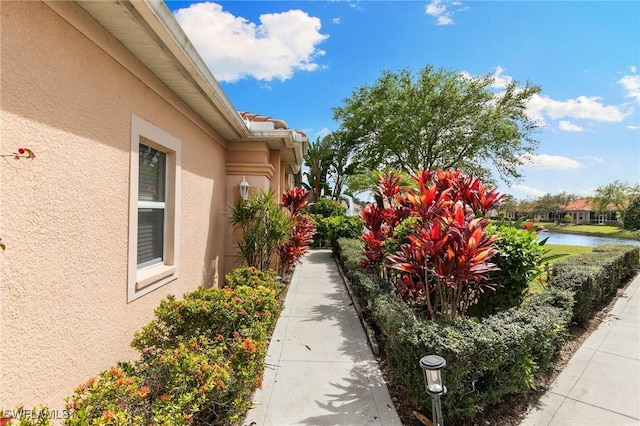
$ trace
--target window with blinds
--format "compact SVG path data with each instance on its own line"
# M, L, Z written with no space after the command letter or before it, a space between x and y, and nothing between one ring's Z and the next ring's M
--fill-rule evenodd
M164 258L164 248L166 197L166 175L167 159L166 154L141 143L139 147L138 198L138 222L137 245L137 264L140 269L163 263Z

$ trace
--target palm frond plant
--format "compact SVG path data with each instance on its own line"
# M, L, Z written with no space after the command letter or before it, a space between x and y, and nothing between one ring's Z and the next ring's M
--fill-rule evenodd
M288 212L281 208L276 201L273 192L257 192L247 200L239 199L235 200L230 209L230 222L235 231L240 231L241 235L238 241L239 253L248 266L252 266L264 271L268 270L278 246L287 242L291 229L295 224L294 220Z

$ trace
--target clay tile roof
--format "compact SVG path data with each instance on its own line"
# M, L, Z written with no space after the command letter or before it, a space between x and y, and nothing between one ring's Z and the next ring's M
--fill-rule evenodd
M251 113L247 112L239 112L239 113L243 119L253 122L269 122L273 123L275 129L289 129L286 122L284 120L274 119L270 117Z
M580 198L582 199L577 199L569 202L566 207L566 211L594 211L597 207L591 205L589 199L585 198ZM606 206L606 210L612 211L616 210L616 206L611 203Z
M579 210L589 211L591 210L591 206L587 199L585 198L581 198L583 199L578 199L571 201L567 204L566 209L569 211L581 211Z

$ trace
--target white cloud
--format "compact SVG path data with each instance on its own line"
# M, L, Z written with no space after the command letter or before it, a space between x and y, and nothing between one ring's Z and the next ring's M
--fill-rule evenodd
M543 196L548 193L546 192L548 191L543 191L536 188L520 184L513 184L512 188L520 191L529 195L531 195L537 197Z
M637 74L637 67L634 65L630 66L629 67L630 71L635 74L636 72Z
M632 130L636 130L640 129L640 126L636 125L630 125L626 126L627 129Z
M321 20L300 10L290 10L286 12L261 15L259 25L225 11L216 3L195 3L175 12L175 17L217 79L221 81L233 82L247 76L252 76L259 80L269 81L273 79L287 80L298 70L313 71L319 68L316 59L326 53L316 47L329 36L320 33Z
M319 131L315 133L318 137L323 138L331 133L331 132L326 126Z
M625 96L630 98L634 98L638 102L640 102L640 75L627 75L620 79L618 82L622 85L626 92Z
M513 81L512 77L507 75L503 75L505 69L498 65L494 74L494 81L491 87L498 89L504 89Z
M447 10L447 6L440 0L432 0L432 2L426 6L425 11L428 15L435 17L437 25L446 25L453 24L454 22L452 17L453 13ZM458 4L455 5L458 6Z
M525 154L522 159L525 161L524 168L539 169L559 169L561 170L582 168L584 166L581 163L573 159L567 157L543 154L537 155Z
M332 21L333 24L337 24L336 25L341 23L341 18L339 17L335 18L333 18Z
M601 99L597 97L580 96L575 99L569 99L565 101L554 100L547 96L543 96L536 94L531 97L528 107L528 115L533 119L543 124L545 123L545 116L555 119L567 117L607 122L618 122L623 121L627 114L621 111L618 107L611 105L605 105L598 101Z
M583 131L583 128L569 121L560 120L559 125L559 129L564 131L573 132L579 132Z

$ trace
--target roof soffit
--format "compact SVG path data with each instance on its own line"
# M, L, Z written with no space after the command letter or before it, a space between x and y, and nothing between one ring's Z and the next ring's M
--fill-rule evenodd
M253 130L241 114L235 109L190 41L163 1L159 0L129 1L104 1L76 0L77 4L83 9L135 56L171 90L208 123L228 142L264 142L272 149L282 151L282 161L295 166L302 164L306 146L306 136L300 140L300 133L292 129Z

